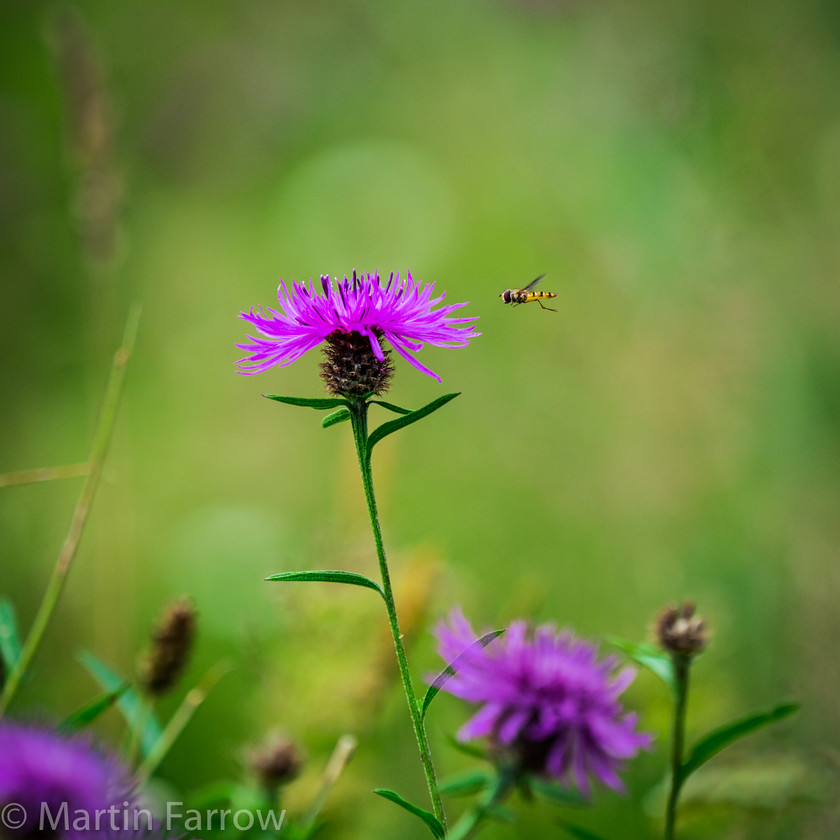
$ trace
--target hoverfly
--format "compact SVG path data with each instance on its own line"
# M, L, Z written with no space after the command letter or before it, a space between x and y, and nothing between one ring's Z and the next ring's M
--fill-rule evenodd
M544 278L545 274L538 277L522 289L508 289L499 295L505 304L509 304L516 305L535 301L538 302L543 309L556 312L557 310L544 306L542 299L554 298L558 295L552 292L534 291L535 288L540 282Z

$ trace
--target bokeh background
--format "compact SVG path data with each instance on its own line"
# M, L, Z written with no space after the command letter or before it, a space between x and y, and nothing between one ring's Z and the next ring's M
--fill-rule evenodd
M816 838L837 836L840 544L840 11L828 0L671 3L527 0L406 3L375 0L58 4L36 0L0 9L0 402L0 472L85 461L110 363L130 304L142 304L142 322L106 472L69 585L16 710L59 719L98 690L76 657L83 648L129 674L164 603L190 594L202 616L190 683L221 658L233 664L161 767L161 779L181 793L241 774L243 748L280 729L305 746L308 768L288 793L288 808L304 808L337 737L353 732L361 745L331 799L329 838L424 837L424 828L369 790L385 785L423 802L423 782L379 604L364 589L263 583L269 573L335 566L375 575L375 562L347 428L320 429L317 413L271 403L261 393L318 396L317 352L292 367L249 378L235 373L242 309L273 303L277 282L359 270L410 270L477 314L482 335L468 349L422 351L442 386L400 361L389 399L414 408L449 390L463 393L453 404L378 446L374 467L385 533L418 678L440 666L428 629L457 604L483 629L523 616L568 626L587 636L646 640L652 618L668 602L692 597L714 631L713 645L698 664L689 720L692 735L785 698L803 702L798 717L721 755L684 814L685 837ZM64 535L80 485L79 478L5 488L0 495L0 586L28 628ZM632 764L625 799L605 792L575 822L612 837L645 838L659 835L656 794L666 757L667 696L652 675L642 672L626 697L658 737L656 751ZM440 697L429 726L443 776L471 765L446 742L467 711L455 698ZM562 836L557 809L520 803L516 825L487 828L486 837ZM559 312L504 307L496 296L545 272ZM122 726L113 711L99 730L118 742Z

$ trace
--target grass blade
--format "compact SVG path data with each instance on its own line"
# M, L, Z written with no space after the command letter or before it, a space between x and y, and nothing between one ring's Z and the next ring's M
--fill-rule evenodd
M57 727L60 732L70 734L78 731L89 725L103 713L113 706L118 700L130 687L128 683L124 683L118 688L103 695L86 704L63 720Z
M17 629L16 617L13 605L8 599L3 599L0 603L0 655L4 668L0 673L10 673L16 665L20 656L21 647Z
M148 708L134 688L129 687L118 697L117 704L132 732L138 734L142 754L147 756L161 736L161 727L152 710ZM110 693L118 690L127 682L91 653L83 650L78 656L79 660L103 688Z

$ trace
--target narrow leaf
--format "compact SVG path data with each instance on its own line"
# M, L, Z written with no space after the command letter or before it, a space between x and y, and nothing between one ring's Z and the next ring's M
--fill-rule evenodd
M341 406L347 406L347 401L342 398L314 398L296 397L264 394L263 396L268 399L291 405L308 407L319 410L323 410L334 409Z
M388 435L419 420L435 411L459 395L458 393L452 393L438 398L425 406L381 425L370 434L368 441L368 454L372 451L374 445Z
M322 419L321 424L324 429L350 419L350 411L345 407L341 407L331 413Z
M606 840L602 836L594 833L586 829L567 823L562 826L568 833L579 840Z
M21 646L18 634L14 608L10 600L4 599L0 603L0 656L5 667L5 672L10 673L20 657Z
M477 794L487 789L493 783L493 775L485 771L478 771L445 780L440 783L439 788L440 793L451 796L469 796Z
M588 806L592 803L575 790L563 787L558 784L547 781L538 777L533 777L529 779L529 784L532 790L539 795L555 804L566 807L584 807Z
M421 713L421 718L425 718L428 708L434 698L449 679L454 676L457 670L457 665L466 654L470 650L477 646L484 648L494 639L503 633L505 630L494 630L484 635L478 639L461 653L452 663L448 664L438 676L433 681L425 693L420 709Z
M160 737L162 730L155 714L142 700L134 688L127 688L116 701L132 732L141 729L141 748L144 756L148 755ZM127 682L88 651L81 651L78 657L81 662L106 691L111 692L116 691Z
M407 801L394 791L378 788L373 792L398 805L423 821L438 840L442 840L445 836L445 832L441 824L434 814Z
M610 637L606 640L613 646L619 649L633 661L651 671L663 681L673 692L676 688L676 681L673 666L670 655L652 644L635 643L615 637Z
M371 400L370 402L381 406L395 413L406 415L412 413L412 410L403 408L394 404L383 401L377 400Z
M501 803L490 804L486 809L486 814L488 818L499 822L510 824L514 821L514 814L508 807Z
M695 745L681 768L681 778L684 780L717 753L735 741L764 727L784 719L795 713L800 708L798 703L786 703L778 706L768 712L753 714L729 724L708 734Z
M381 586L374 581L362 575L342 570L312 570L277 574L266 577L266 581L292 582L299 581L306 581L340 583L359 586L375 590L384 598L384 593Z
M481 760L488 761L493 760L486 750L476 744L460 741L450 733L445 736L449 744L456 750L467 756Z
M116 689L96 698L75 711L61 722L58 727L59 731L68 734L76 732L90 724L103 713L113 706L122 695L130 687L128 683L124 683Z

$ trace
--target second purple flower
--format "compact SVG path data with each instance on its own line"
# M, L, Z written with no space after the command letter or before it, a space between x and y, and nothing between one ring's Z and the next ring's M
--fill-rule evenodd
M445 691L482 707L457 733L460 740L488 737L495 756L521 771L552 778L588 796L591 776L617 790L624 788L618 774L626 761L651 744L651 734L637 732L637 715L625 712L617 698L633 680L636 670L628 667L617 672L618 662L613 656L598 660L597 647L549 624L539 626L529 635L525 621L514 621L503 636L483 647L475 643L478 637L460 611L452 612L449 624L440 624L436 631L440 655L456 672L441 686Z

